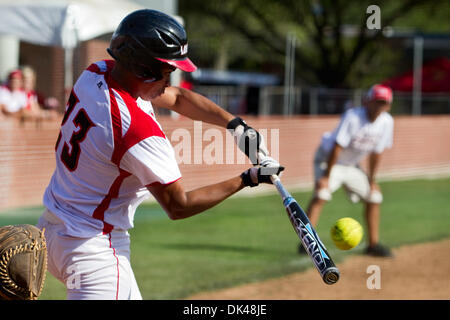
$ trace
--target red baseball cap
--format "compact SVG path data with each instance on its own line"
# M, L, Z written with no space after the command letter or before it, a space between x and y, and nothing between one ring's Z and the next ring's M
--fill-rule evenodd
M389 103L392 103L393 98L393 94L391 88L384 85L376 84L369 89L369 90L367 94L367 100L370 101L374 101L378 100L385 101Z
M20 69L16 69L16 70L11 71L8 76L8 79L17 78L22 78L22 73Z

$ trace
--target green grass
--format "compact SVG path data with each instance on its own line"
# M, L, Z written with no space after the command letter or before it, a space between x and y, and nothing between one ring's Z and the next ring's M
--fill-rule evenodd
M134 229L130 230L131 238L131 262L144 299L180 299L200 291L217 289L276 277L313 267L310 259L296 254L298 239L287 217L278 194L254 197L233 197L207 212L185 220L170 221L157 204L144 204L137 210ZM450 236L450 179L421 180L381 183L385 200L382 206L380 233L382 242L393 247L406 244L439 240ZM322 213L317 232L337 263L349 255L361 253L365 245L364 241L352 251L340 251L333 246L329 234L329 228L339 218L347 216L355 218L365 227L362 204L353 205L347 200L344 192L340 190L334 194L334 200L326 205ZM32 208L0 214L0 224L36 223L38 214L43 208ZM65 299L65 288L49 274L41 299ZM302 207L306 208L312 192L292 193Z

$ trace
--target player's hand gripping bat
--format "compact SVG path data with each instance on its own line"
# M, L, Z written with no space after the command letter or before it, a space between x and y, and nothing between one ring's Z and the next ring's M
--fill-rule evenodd
M331 258L326 248L321 241L315 230L311 224L306 214L297 202L284 187L277 175L271 175L272 182L276 187L281 197L292 224L306 251L313 261L316 268L319 272L324 282L330 285L336 283L339 279L340 274L338 269Z

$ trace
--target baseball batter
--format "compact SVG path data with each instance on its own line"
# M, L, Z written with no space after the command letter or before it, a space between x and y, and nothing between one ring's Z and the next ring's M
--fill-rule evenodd
M243 188L270 182L269 176L260 173L263 166L276 175L285 168L269 156L262 137L241 119L235 117L204 97L188 90L169 86L170 73L177 68L190 73L197 68L187 56L188 45L184 28L168 15L154 10L138 10L125 17L113 35L108 51L114 59L93 63L81 75L72 89L55 148L56 156L56 168L44 195L45 210L37 226L45 229L48 254L48 270L67 286L67 299L142 299L130 263L130 239L127 230L133 227L133 220L136 208L145 199L153 195L171 219L183 219L207 210ZM255 164L259 164L228 180L187 192L183 188L182 179L173 148L156 118L153 107L168 108L188 117L224 127L230 130L239 146Z
M343 115L338 126L334 131L324 133L320 145L315 153L314 164L315 181L316 181L314 194L307 210L308 217L314 226L318 223L319 217L324 204L332 199L332 193L343 185L354 203L362 199L365 203L365 215L367 223L369 243L365 253L376 256L391 256L390 249L379 243L379 226L380 204L383 200L379 185L376 182L376 173L384 150L393 146L393 119L389 112L392 101L392 92L390 88L382 85L373 85L367 93L364 106L349 109ZM366 174L358 165L367 155L369 159L368 171ZM303 246L299 245L300 253L304 252Z

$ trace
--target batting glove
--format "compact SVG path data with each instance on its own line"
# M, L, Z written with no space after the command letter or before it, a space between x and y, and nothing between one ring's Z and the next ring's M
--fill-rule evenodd
M261 156L257 159L259 159L259 163L261 167L273 168L274 167L281 167L281 166L278 161L273 158L269 156Z
M233 136L236 144L237 144L241 151L243 151L250 160L253 165L261 164L261 160L266 157L268 157L269 153L265 145L263 136L259 134L260 133L248 125L245 121L239 117L236 117L228 123L227 128Z
M253 167L243 172L241 176L243 183L247 186L254 187L259 185L259 183L265 183L272 184L270 177L272 174L278 175L285 169L282 165L277 167Z

